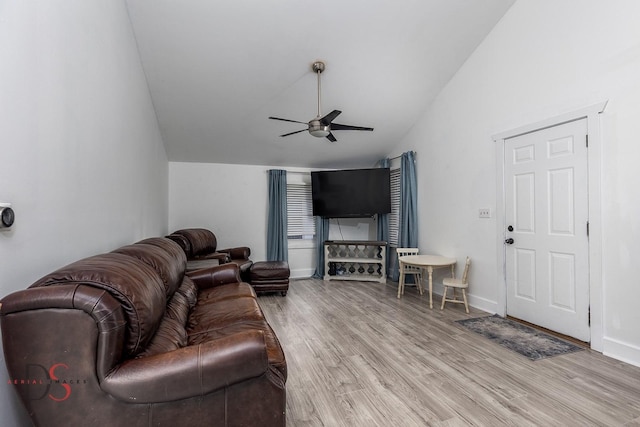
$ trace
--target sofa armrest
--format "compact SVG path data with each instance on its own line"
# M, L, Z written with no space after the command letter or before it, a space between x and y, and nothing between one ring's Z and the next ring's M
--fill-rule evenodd
M233 259L249 259L251 252L249 247L233 247L235 248L218 249L218 252L223 252L229 254L230 258Z
M173 401L207 394L242 381L261 376L268 370L268 363L265 339L262 331L247 331L194 346L183 347L177 350L144 358L128 360L117 367L105 377L101 384L102 389L118 399L134 403L152 403Z
M202 260L215 259L219 260L221 264L226 263L230 261L229 256L229 254L225 252L214 252L203 255L200 255L193 258L193 259L198 260Z
M190 271L186 273L189 278L193 280L199 290L201 290L230 283L237 283L242 281L241 279L238 265L231 263L202 269Z

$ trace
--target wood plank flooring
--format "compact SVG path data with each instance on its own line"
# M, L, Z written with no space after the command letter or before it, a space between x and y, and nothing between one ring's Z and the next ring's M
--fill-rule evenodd
M448 305L443 312L438 308L428 310L428 295L420 296L415 288L407 288L402 299L397 299L395 283L306 280L292 280L288 296L261 295L258 302L282 343L287 358L289 377L287 383L287 426L294 426L563 426L640 426L640 369L588 350L533 362L457 325L454 320L487 315L473 308L467 316L462 305Z

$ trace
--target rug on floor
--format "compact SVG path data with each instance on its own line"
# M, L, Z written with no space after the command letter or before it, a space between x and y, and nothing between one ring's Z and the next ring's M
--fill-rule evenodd
M549 357L570 353L583 350L583 348L551 335L507 318L503 318L497 315L468 319L455 321L472 331L481 335L493 341L534 361Z

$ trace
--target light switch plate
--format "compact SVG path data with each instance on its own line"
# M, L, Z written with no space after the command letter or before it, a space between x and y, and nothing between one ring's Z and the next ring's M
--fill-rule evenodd
M479 211L479 218L490 218L491 216L491 209L489 208L480 208Z

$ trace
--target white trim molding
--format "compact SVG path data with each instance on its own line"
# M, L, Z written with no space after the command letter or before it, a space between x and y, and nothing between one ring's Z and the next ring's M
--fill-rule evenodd
M602 279L602 233L601 188L602 135L601 130L600 115L606 107L608 101L604 101L553 117L498 133L492 136L495 146L497 175L496 190L496 237L498 290L497 313L503 317L506 313L506 282L504 241L506 237L505 232L505 201L504 162L505 140L522 135L573 121L586 118L589 144L588 161L589 233L589 269L591 348L597 351L603 352L603 302Z
M604 338L603 343L603 349L602 353L606 356L611 357L629 364L640 367L640 347L635 346L612 338Z

